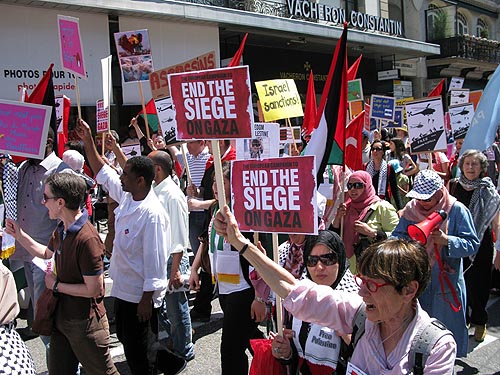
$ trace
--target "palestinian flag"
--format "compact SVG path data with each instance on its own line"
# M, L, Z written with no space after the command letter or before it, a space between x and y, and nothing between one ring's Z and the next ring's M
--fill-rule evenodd
M362 55L361 54L348 70L348 81L356 79L356 78L360 63L362 59Z
M159 121L156 108L155 103L153 99L151 99L145 106L148 123L149 127L154 131L152 132L156 132L158 131ZM143 109L137 114L140 115L145 121Z
M310 135L314 129L317 112L316 96L314 84L314 77L312 69L310 72L307 92L305 108L302 127L302 135L305 139L305 137Z
M228 67L236 67L240 65L241 59L244 49L248 33L246 33L237 51L228 65Z
M303 155L316 155L316 165L317 185L319 186L323 181L323 173L327 165L344 165L345 133L348 104L347 106L347 24L344 22L344 29L341 38L337 44L331 66L323 92L316 122L316 128L313 132L310 141L307 145Z

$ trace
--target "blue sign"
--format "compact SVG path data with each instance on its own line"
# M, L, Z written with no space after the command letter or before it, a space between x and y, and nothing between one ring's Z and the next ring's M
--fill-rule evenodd
M395 111L395 105L396 99L392 97L381 96L377 95L372 95L371 98L370 109L371 107L370 117L373 118L389 121L394 121Z
M389 128L399 128L403 127L403 107L397 106L395 110L394 121L390 121L388 122L386 127Z

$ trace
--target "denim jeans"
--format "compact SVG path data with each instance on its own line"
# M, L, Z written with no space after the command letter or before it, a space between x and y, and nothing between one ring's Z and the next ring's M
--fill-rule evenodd
M194 355L194 345L192 342L192 329L189 311L189 303L185 292L177 292L165 295L161 309L159 319L160 323L166 330L172 340L174 353L186 359L191 359ZM182 275L187 274L189 266L189 260L187 255L183 255L179 266L179 270ZM172 264L172 256L170 256L167 265L167 275L170 276Z

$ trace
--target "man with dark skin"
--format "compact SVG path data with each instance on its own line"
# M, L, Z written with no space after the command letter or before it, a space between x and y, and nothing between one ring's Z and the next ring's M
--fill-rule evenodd
M133 157L125 163L122 175L118 176L115 171L103 161L96 149L90 129L87 123L81 119L77 121L76 132L83 141L90 166L97 173L96 180L106 188L113 199L119 203L116 213L115 229L116 233L113 245L113 256L110 268L110 277L114 280L111 294L115 299L116 328L118 339L122 342L129 367L134 375L148 375L156 374L155 358L150 344L156 341L158 330L158 321L157 316L167 285L166 265L171 244L170 235L170 220L152 188L154 176L154 166L152 160L142 156Z

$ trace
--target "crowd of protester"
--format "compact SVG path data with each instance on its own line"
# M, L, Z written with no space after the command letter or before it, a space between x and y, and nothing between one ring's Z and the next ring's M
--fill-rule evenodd
M126 158L116 132L105 134L103 156L96 146L89 125L79 118L74 132L80 140L69 142L61 161L53 151L54 133L48 135L44 160L29 159L15 166L7 156L1 163L17 170L17 219L6 219L5 232L16 239L16 252L9 258L10 268L23 267L35 317L39 298L48 290L58 299L51 336L40 336L46 347L49 374L79 374L81 366L86 374L118 374L109 351L109 324L114 324L132 375L157 374L159 369L159 327L167 332L168 374L179 373L195 355L191 321L210 321L212 299L217 295L224 314L221 341L221 374L247 374L251 339L264 337L257 324L273 317L267 313L278 298L283 298L283 335L271 334L273 358L292 374L343 374L349 368L369 373L400 374L414 370L411 345L428 326L443 324L422 365L424 373L453 373L455 358L468 355L468 326L474 327L474 340L482 343L487 333L488 315L485 308L500 265L500 245L499 234L500 196L497 191L500 154L496 145L487 151L465 150L460 157L461 140L456 140L456 149L448 156L442 151L416 157L409 154L406 128L400 128L392 139L389 132L363 132L364 171L348 171L341 184L346 194L329 223L319 216L320 230L317 236L290 233L280 246L276 264L265 254L271 249L264 236L255 246L253 234L240 232L235 218L230 211L230 161L237 158L230 141L220 141L225 199L229 207L220 207L210 144L202 140L189 141L186 145L167 145L161 135L154 133L149 140L133 117L128 138L122 146L140 145L143 155ZM21 374L35 374L33 360L15 329L15 317L19 311L10 272L1 266L3 291L0 306L0 341L16 348L19 358L8 358L13 369L22 357ZM106 197L108 233L104 243L92 222L92 191L98 188ZM413 242L407 227L426 221L436 211L444 211L446 218L430 231L425 246ZM104 307L104 277L109 267L114 303L113 314L108 315ZM52 259L53 268L45 270L33 264L33 258ZM197 294L190 312L186 284ZM357 332L360 318L364 330Z

